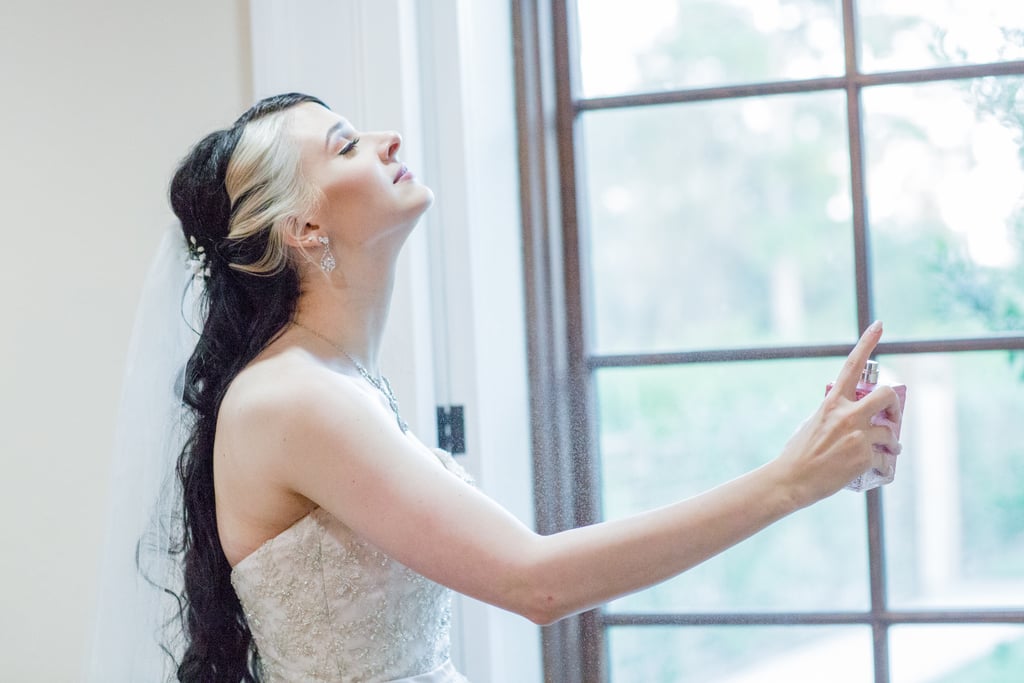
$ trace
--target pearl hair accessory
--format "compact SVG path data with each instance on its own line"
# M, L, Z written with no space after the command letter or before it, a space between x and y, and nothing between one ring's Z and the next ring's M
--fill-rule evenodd
M189 256L186 262L186 269L192 273L194 280L204 281L210 274L210 269L205 248L198 244L195 236L190 236L188 248Z

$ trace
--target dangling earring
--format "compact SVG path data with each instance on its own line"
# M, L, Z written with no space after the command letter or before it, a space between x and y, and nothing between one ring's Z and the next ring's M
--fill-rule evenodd
M328 274L334 270L336 266L336 262L334 256L330 250L329 243L329 238L326 236L321 236L316 240L325 247L320 262L320 267L323 272Z

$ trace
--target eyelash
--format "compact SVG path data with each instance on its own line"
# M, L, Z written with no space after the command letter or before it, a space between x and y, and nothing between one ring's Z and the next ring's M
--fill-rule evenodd
M358 137L357 137L343 146L339 152L339 156L348 154L350 152L355 149L360 140Z

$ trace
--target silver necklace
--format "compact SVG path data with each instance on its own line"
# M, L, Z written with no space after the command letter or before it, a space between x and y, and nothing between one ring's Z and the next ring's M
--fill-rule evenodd
M367 369L339 345L320 333L296 321L292 321L292 324L305 330L330 345L342 354L356 369L363 378L383 395L395 417L399 427L403 433L408 432L408 425L402 418L399 411L399 404L387 378L382 374L378 377L374 377Z

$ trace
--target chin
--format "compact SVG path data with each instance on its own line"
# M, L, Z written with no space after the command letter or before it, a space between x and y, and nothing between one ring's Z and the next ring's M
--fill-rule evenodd
M432 190L426 186L422 185L418 188L422 191L418 195L416 215L417 219L430 208L434 201L434 195Z

